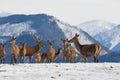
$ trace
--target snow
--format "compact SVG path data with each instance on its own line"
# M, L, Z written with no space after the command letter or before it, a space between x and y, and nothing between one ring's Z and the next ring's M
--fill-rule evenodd
M89 34L94 37L96 35L102 32L108 31L109 30L113 28L116 24L106 21L102 20L92 20L90 21L89 21L82 23L78 25L78 28L80 28L85 31Z
M30 27L30 24L33 22L28 21L26 22L18 23L14 24L6 23L7 24L0 25L0 35L3 36L18 36L23 32L31 32L35 33L35 30Z
M26 64L17 64L13 65L7 64L1 64L0 67L0 80L119 80L120 76L120 63L48 63L34 64L30 64L24 63Z

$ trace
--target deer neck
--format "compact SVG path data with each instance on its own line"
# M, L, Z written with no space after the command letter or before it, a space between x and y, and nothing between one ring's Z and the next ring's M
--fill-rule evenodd
M35 48L35 52L39 52L41 48L40 49L39 45L36 45Z
M82 45L79 43L78 38L75 42L74 40L74 44L77 50L80 52L81 50Z
M59 49L57 53L59 56L61 53Z
M50 50L51 49L54 47L50 46Z
M15 43L10 44L13 46L14 46L17 44Z
M67 46L66 47L66 43L64 43L64 50L65 50Z

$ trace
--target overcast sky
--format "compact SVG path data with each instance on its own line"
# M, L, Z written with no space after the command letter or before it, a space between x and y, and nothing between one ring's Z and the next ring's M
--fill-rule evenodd
M74 25L79 24L86 21L98 19L101 20L112 21L110 22L120 23L120 0L0 0L0 12L16 13L19 14L31 14L44 13L55 16L57 18L61 20L69 23Z

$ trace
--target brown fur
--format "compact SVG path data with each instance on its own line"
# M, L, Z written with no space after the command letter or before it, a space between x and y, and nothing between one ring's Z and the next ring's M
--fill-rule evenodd
M0 57L1 63L4 63L4 59L6 55L6 49L5 51L6 44L0 44Z
M41 54L41 61L39 62L43 63L48 59L47 54L47 52L45 52Z
M35 56L35 61L36 63L40 63L41 59L41 55L40 52L37 52Z
M64 60L67 61L67 43L68 39L61 39L63 43L64 47L63 51L64 55Z
M93 57L94 58L94 62L98 62L99 52L100 54L101 46L98 44L93 44L81 45L78 40L79 35L78 34L75 34L75 36L67 42L74 43L75 46L78 51L80 52L81 56L80 60L78 61L81 61L83 59L87 60L87 57Z
M68 40L69 39L66 39L62 40L62 41L64 45L64 50L63 51L64 55L64 59L67 63L68 62L70 61L75 62L76 55L76 51L72 49L71 49L69 44L67 44Z
M75 62L76 55L76 51L70 48L71 45L69 44L67 44L66 50L67 48L67 53L66 58L67 56L67 62L70 61Z
M45 48L44 47L41 40L39 40L37 35L33 34L32 33L32 37L37 43L37 45L33 46L25 46L26 54L24 55L29 57L29 61L31 64L31 58L33 55L34 54L40 51L41 48Z
M11 63L14 63L15 62L16 64L18 56L20 55L20 51L22 47L23 46L18 46L16 43L16 39L18 38L13 38L10 40L11 46L11 50L10 48L11 52Z
M47 52L47 56L49 61L52 62L54 62L55 50L52 46L53 46L54 41L51 41L51 43L48 39L49 48Z
M20 56L21 62L24 62L24 60L26 53L26 47L25 49L26 45L26 42L23 42L22 45L22 47L20 51Z
M31 59L32 55L40 51L41 48L45 48L44 47L41 41L37 42L37 45L33 46L27 46L25 47L26 51L26 55L24 55L29 57L29 61L31 62Z

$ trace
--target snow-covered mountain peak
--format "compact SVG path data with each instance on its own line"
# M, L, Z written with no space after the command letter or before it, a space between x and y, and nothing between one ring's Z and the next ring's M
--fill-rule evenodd
M85 31L92 36L96 36L95 35L108 30L112 29L116 24L106 21L102 20L91 20L93 21L88 21L78 25L78 28L80 28Z
M7 13L7 12L0 11L0 17L4 17L12 15L11 13Z
M35 33L35 30L31 28L30 24L33 22L29 21L26 21L28 22L24 22L13 24L8 23L0 25L0 35L3 36L20 36L21 33L26 32L30 32Z

